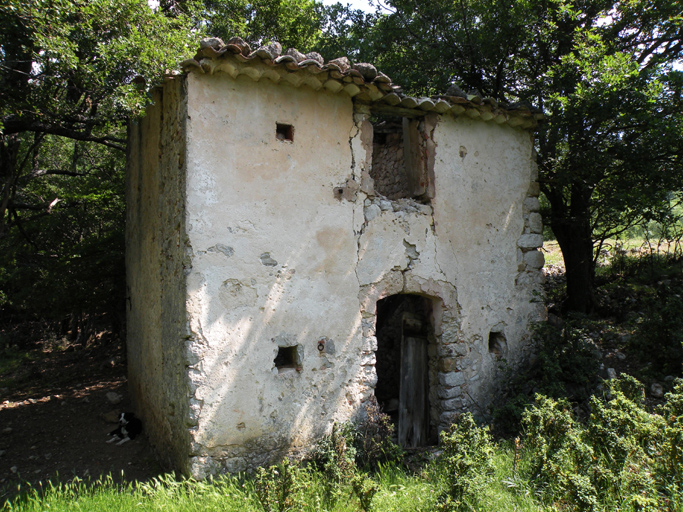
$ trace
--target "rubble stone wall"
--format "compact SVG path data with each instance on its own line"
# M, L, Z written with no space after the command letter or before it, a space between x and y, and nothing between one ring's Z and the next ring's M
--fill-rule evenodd
M372 169L371 174L374 181L375 192L390 199L397 199L410 196L405 166L402 131L398 132L383 134L383 143L373 142L372 165Z

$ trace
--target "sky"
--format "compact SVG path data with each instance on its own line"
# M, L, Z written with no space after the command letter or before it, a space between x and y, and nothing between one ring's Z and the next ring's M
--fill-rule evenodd
M344 5L349 4L355 9L359 9L368 12L374 12L375 8L369 4L369 0L321 0L324 5L330 5L340 3Z

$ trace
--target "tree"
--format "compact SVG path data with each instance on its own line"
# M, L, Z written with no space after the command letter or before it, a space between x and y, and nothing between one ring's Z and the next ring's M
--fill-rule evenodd
M32 318L79 324L90 314L122 312L125 291L123 222L124 218L123 189L126 141L125 124L130 117L142 115L148 102L147 86L160 82L167 71L177 69L179 62L195 53L200 37L207 33L226 38L239 34L255 44L275 39L288 46L310 47L318 40L325 17L323 6L312 0L162 0L154 11L145 0L0 0L0 164L0 307L4 320Z
M194 4L190 11L199 30L213 37L219 37L227 41L231 37L238 36L255 45L276 41L286 48L291 47L309 50L315 46L321 34L324 12L324 8L321 3L311 0L205 0Z
M437 0L428 3L413 0L388 0L391 12L380 20L376 33L376 61L397 81L406 85L415 93L443 93L452 82L504 102L530 102L546 111L549 119L539 131L537 144L541 189L550 204L546 217L561 247L567 268L568 309L586 312L594 307L593 287L596 257L602 242L637 222L650 218L669 205L668 193L679 188L683 174L683 122L681 116L682 73L673 66L683 58L683 5L673 0L586 1L580 0Z
M132 115L140 115L148 101L143 82L155 83L197 46L187 19L153 12L144 0L0 0L0 137L0 268L0 299L6 314L30 314L57 321L67 314L78 317L88 308L100 312L123 304L123 176L125 164L125 121Z

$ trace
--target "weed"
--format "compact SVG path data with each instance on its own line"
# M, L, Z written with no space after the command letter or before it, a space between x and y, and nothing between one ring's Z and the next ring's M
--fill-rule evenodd
M437 462L446 484L446 489L440 501L439 510L446 511L466 510L471 502L480 499L492 480L493 470L492 458L494 451L494 446L487 427L479 427L469 412L458 417L448 430L441 433L441 443L443 447L443 453L439 458Z
M258 468L255 478L255 488L258 499L265 512L283 512L293 510L301 510L303 503L301 499L301 489L304 470L297 463L293 463L285 458L281 463L265 468Z
M401 461L403 454L402 449L392 441L395 427L388 415L382 412L376 401L372 401L366 408L366 419L356 427L356 434L353 439L356 450L356 464L363 469L373 471L378 469L381 464Z

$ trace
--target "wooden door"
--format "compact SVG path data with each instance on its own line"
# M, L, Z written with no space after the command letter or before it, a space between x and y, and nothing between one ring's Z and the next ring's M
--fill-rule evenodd
M400 385L399 398L398 439L400 445L405 448L413 448L427 445L429 436L428 369L428 340L424 335L420 336L421 326L413 315L404 314L401 345Z

